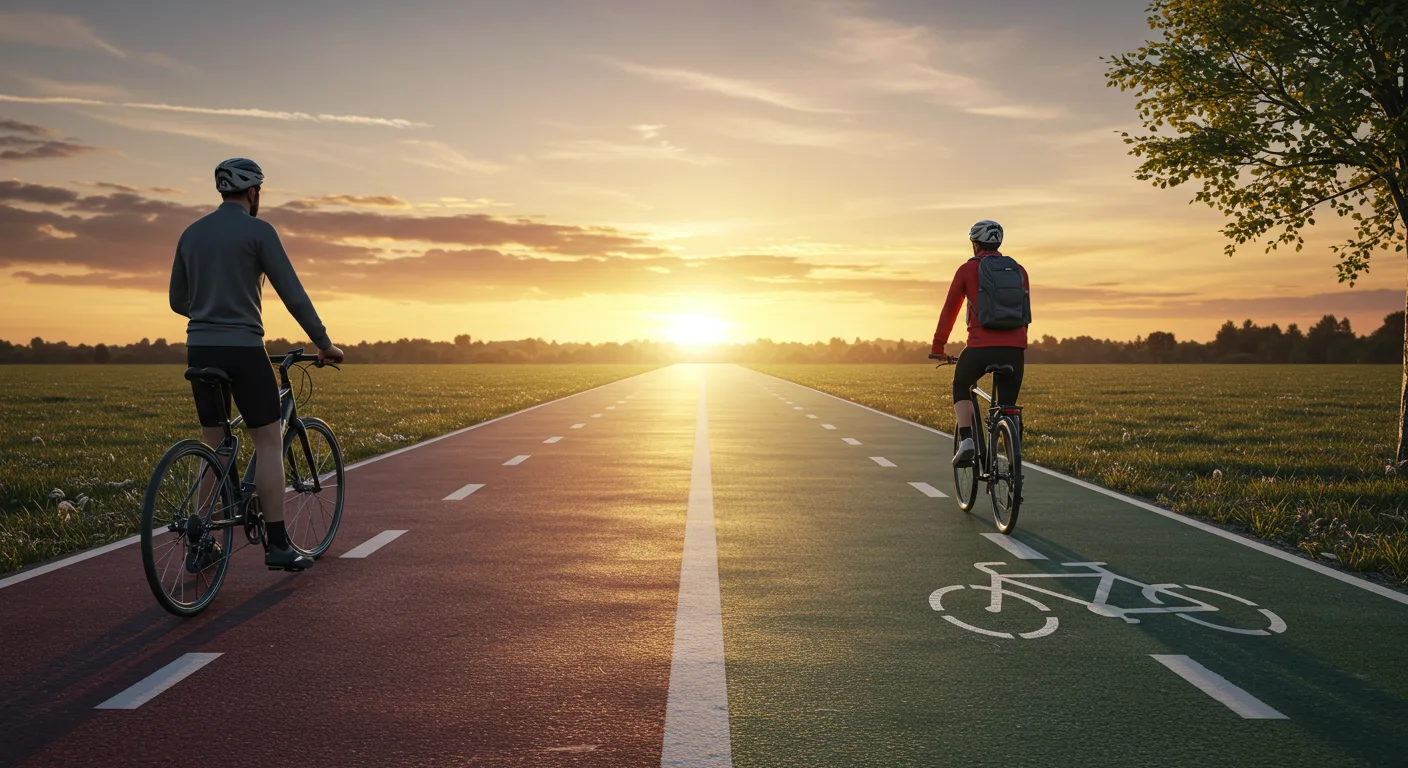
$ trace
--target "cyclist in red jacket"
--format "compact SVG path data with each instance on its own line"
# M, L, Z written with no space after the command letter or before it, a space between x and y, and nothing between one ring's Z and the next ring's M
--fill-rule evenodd
M950 287L933 340L932 354L942 356L962 304L967 303L967 345L959 357L954 373L952 392L960 444L953 458L954 466L963 466L972 462L975 452L972 430L973 408L968 390L983 376L987 366L996 364L1013 366L1013 374L996 378L994 395L998 404L1015 405L1022 382L1024 367L1024 351L1027 346L1027 330L1025 326L1009 330L984 329L978 322L977 313L979 260L991 255L1000 255L998 250L1003 240L1003 229L996 221L984 220L973 225L969 232L974 256L958 268ZM1023 286L1030 292L1028 276L1022 269Z

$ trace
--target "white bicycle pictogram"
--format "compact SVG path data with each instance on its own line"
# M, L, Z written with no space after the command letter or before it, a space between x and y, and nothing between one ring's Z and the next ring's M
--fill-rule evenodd
M1241 635L1267 636L1284 632L1288 626L1279 616L1249 600L1223 591L1187 584L1148 584L1116 574L1106 568L1104 562L1079 562L1061 563L1065 567L1087 570L1061 573L999 573L993 567L1007 565L1003 562L979 562L973 566L990 577L990 584L952 585L936 590L929 597L930 606L951 623L966 630L992 637L1034 639L1053 634L1059 628L1059 620L1046 605L1019 589L1082 605L1097 615L1121 619L1130 624L1139 624L1139 614L1171 614L1204 627ZM1043 626L1028 632L1013 633L982 628L958 619L943 603L945 596L964 589L990 592L990 601L983 609L990 613L1001 613L1005 598L1020 600L1045 615ZM1222 598L1259 612L1266 623L1265 628L1246 628L1217 623L1195 614L1215 614L1221 609L1211 601ZM1098 579L1093 601L1043 588L1034 582L1053 580ZM1110 592L1117 583L1128 584L1138 589L1152 605L1124 608L1109 603Z

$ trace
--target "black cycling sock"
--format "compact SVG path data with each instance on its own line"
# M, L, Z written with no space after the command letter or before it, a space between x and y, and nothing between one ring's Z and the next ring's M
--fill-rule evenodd
M959 435L960 439L972 439L972 427L960 427L959 430Z
M288 548L289 544L285 523L282 521L277 522L266 522L266 530L267 540L270 547L280 549Z

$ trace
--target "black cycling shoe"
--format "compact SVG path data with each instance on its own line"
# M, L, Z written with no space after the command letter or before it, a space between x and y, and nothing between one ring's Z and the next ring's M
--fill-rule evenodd
M293 572L298 572L312 567L315 562L313 558L298 552L291 547L280 548L270 547L266 549L266 566L271 570L283 570Z
M953 454L952 465L956 468L971 467L976 453L973 438L966 438L961 441L957 451Z
M188 547L185 563L186 570L192 574L196 574L215 564L224 556L223 549L218 542L211 542L210 547Z

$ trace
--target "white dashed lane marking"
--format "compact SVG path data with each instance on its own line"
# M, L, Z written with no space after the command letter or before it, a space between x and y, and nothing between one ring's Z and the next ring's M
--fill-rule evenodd
M1286 716L1186 655L1170 655L1150 654L1153 658L1215 700L1221 703L1245 719L1288 719Z
M947 498L945 494L927 483L921 482L909 482L910 485L925 495L931 498Z
M591 418L602 418L603 414L599 413L591 415Z
M829 430L835 430L838 428L833 425L829 424L823 424L821 425L824 429Z
M614 406L608 406L604 409L606 410L615 410L616 406L612 405Z
M570 427L572 429L580 429L585 427L587 425L584 423L578 423L580 424L575 424Z
M445 497L443 500L448 501L457 501L465 498L483 488L485 484L478 484L472 483L466 485L458 490Z
M564 438L561 436L554 436L542 441L546 444L554 444L561 441Z
M800 411L805 409L801 406L794 406L794 410L797 410Z
M504 466L516 466L523 463L531 457L531 455L518 455L503 463Z
M842 438L844 442L848 444L854 446L858 446L863 444L858 439L846 437L848 438Z
M807 414L806 418L811 419L815 419L819 418L816 415L812 414Z
M97 709L116 709L129 710L137 708L203 667L222 655L222 653L187 653L125 690L95 707Z
M354 559L363 559L406 533L406 530L387 530L373 537L367 541L342 555L341 558Z
M888 467L892 468L898 466L884 457L870 457L872 461L873 461L882 467Z
M1044 560L1048 558L1034 549L1006 535L998 533L984 533L980 535L1006 550L1018 559L1027 560Z

